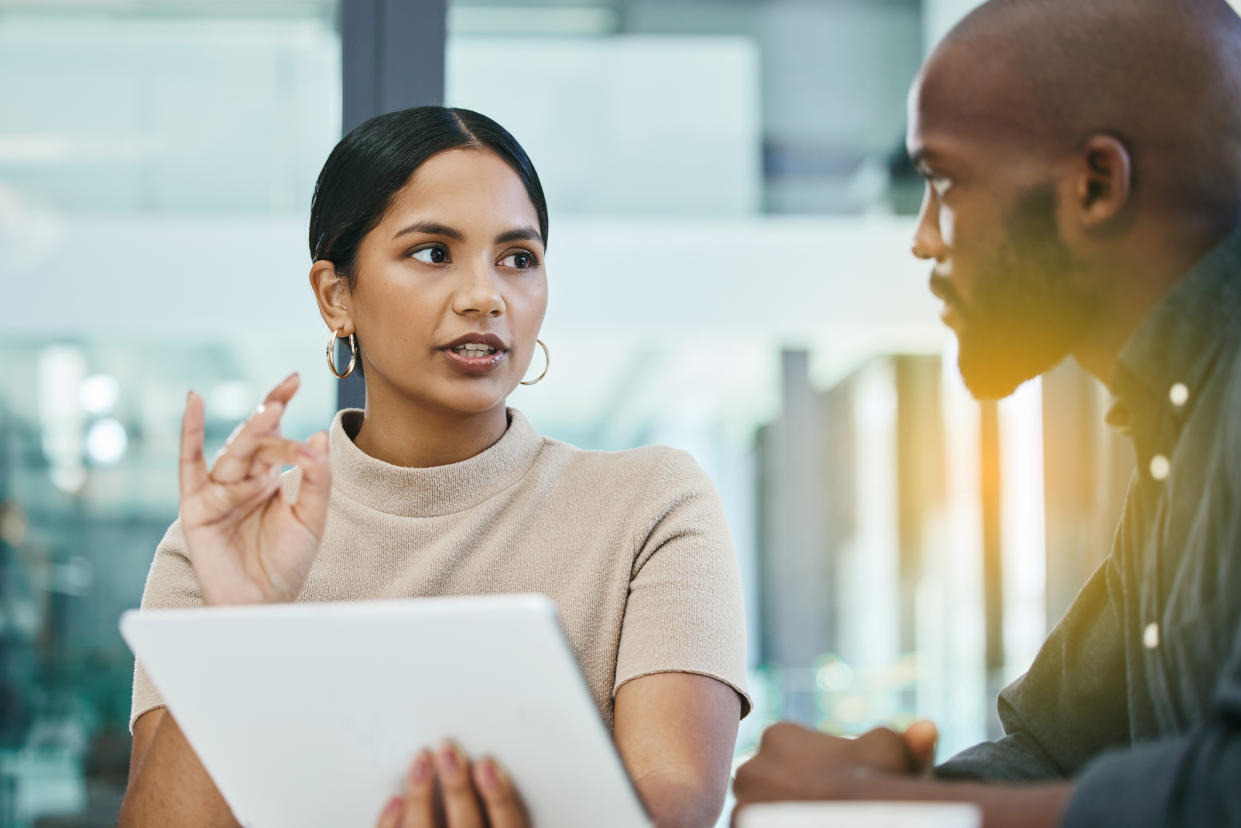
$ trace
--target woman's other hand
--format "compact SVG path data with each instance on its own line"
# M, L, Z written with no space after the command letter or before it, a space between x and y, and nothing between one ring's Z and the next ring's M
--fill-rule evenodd
M377 824L378 828L526 828L529 824L519 797L508 776L491 757L473 763L455 744L447 743L435 755L425 750L416 756L406 776L404 794L389 801Z
M324 530L330 486L327 433L319 432L303 444L281 436L279 419L301 382L295 373L275 387L252 415L232 434L209 471L204 458L204 409L202 397L192 391L188 396L183 421L180 455L180 518L187 551L206 604L213 605L294 601L304 584ZM287 503L281 491L281 467L294 464L301 469L302 478L296 503Z

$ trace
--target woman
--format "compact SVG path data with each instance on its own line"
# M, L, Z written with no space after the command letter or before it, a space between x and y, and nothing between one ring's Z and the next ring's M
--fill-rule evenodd
M546 307L547 209L537 176L523 149L496 122L468 110L423 107L380 116L356 128L331 152L316 186L310 221L311 285L330 332L329 363L338 338L351 346L347 372L365 367L366 410L338 413L329 430L301 443L280 436L280 416L299 385L296 375L279 384L229 441L209 472L202 453L203 403L191 392L183 420L180 515L157 550L143 599L144 607L538 591L553 597L591 690L641 796L659 825L712 825L722 806L739 717L745 713L743 616L738 581L721 502L707 478L688 455L659 447L614 453L588 452L540 436L506 402L532 361ZM122 824L229 824L231 815L139 665L135 677L131 782L122 813ZM472 762L450 743L414 757L404 792L383 814L381 825L521 825L516 793L493 761ZM439 788L445 806L437 818L431 792ZM282 483L281 465L298 467Z

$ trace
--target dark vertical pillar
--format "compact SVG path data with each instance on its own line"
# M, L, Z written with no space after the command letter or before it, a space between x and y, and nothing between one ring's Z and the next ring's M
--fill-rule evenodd
M415 106L443 103L444 95L447 0L340 0L340 24L342 47L342 128L345 133L374 115ZM338 407L364 407L365 385L360 370L339 383ZM341 365L347 364L348 354L341 354Z
M818 707L812 672L816 659L827 651L834 636L832 553L825 538L826 513L833 501L823 474L823 440L833 432L823 421L823 407L809 377L809 354L802 350L788 350L781 353L782 401L780 417L762 434L762 476L759 511L762 528L760 568L761 658L764 663L783 671L784 707L781 716L812 725L824 715Z

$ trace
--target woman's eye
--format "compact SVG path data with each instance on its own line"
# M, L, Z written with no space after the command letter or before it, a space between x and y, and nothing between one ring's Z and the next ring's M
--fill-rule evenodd
M520 251L508 255L501 260L501 265L509 268L521 270L528 269L537 265L537 260L532 253L524 251Z
M418 250L411 254L411 258L421 262L432 264L439 264L447 261L447 250L441 246L433 246Z

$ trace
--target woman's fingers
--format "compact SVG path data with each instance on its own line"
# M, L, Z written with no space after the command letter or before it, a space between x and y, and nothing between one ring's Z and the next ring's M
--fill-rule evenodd
M187 396L181 434L179 480L183 498L196 493L210 480L204 456L204 430L205 416L203 398L194 391L189 391ZM300 386L300 376L295 372L273 388L251 418L240 424L226 443L226 449L262 413L275 402L285 407ZM222 482L228 482L229 478L217 478ZM292 459L285 464L293 464Z
M468 760L455 744L447 741L435 755L435 765L442 792L446 825L450 828L483 828L484 824L478 796L475 790Z
M251 461L251 466L247 477L262 477L273 468L296 465L309 444L279 436L259 437Z
M490 828L527 828L528 824L524 809L510 778L492 758L488 757L474 764L473 769L474 784L482 798Z
M187 395L186 406L183 416L180 447L179 480L182 499L197 493L209 480L204 455L204 411L202 398L191 390Z
M394 797L389 800L381 814L377 824L377 828L402 828L403 800L399 797Z
M214 486L205 493L205 511L198 509L183 514L183 518L197 522L210 523L243 517L256 507L269 500L281 489L282 479L281 470L283 466L296 465L300 452L306 447L302 443L282 437L269 437L261 440L255 452L248 477L235 483Z
M435 828L435 776L432 759L429 751L423 750L414 760L406 775L404 800L400 828Z
M292 508L294 516L317 537L321 537L326 521L326 517L331 488L331 477L328 436L326 432L318 432L310 437L306 444L299 445L291 462L300 468L302 475L296 501Z
M270 391L264 400L264 405L269 405L275 402L279 402L286 406L300 386L300 375L295 371L279 383Z
M238 424L226 439L224 447L219 451L221 456L247 425L260 413L274 403L278 402L286 407L300 385L300 377L295 371L275 386L249 416ZM278 423L275 431L278 431Z
M278 424L285 407L283 403L276 401L268 405L261 405L254 414L225 446L209 475L211 481L223 484L235 483L251 476L251 466L256 453Z
M511 780L492 758L487 758L472 765L461 749L451 742L446 742L434 756L425 749L416 756L406 776L404 796L396 807L390 802L379 823L381 828L527 828L528 822L520 799ZM439 798L437 803L437 781Z
M210 480L221 483L229 483L267 471L263 468L257 472L244 467L244 452L239 455L234 449L240 444L244 450L247 446L246 437L279 435L280 416L300 386L300 377L295 371L274 387L249 417L235 428L218 455L209 476ZM273 408L277 411L273 417Z

